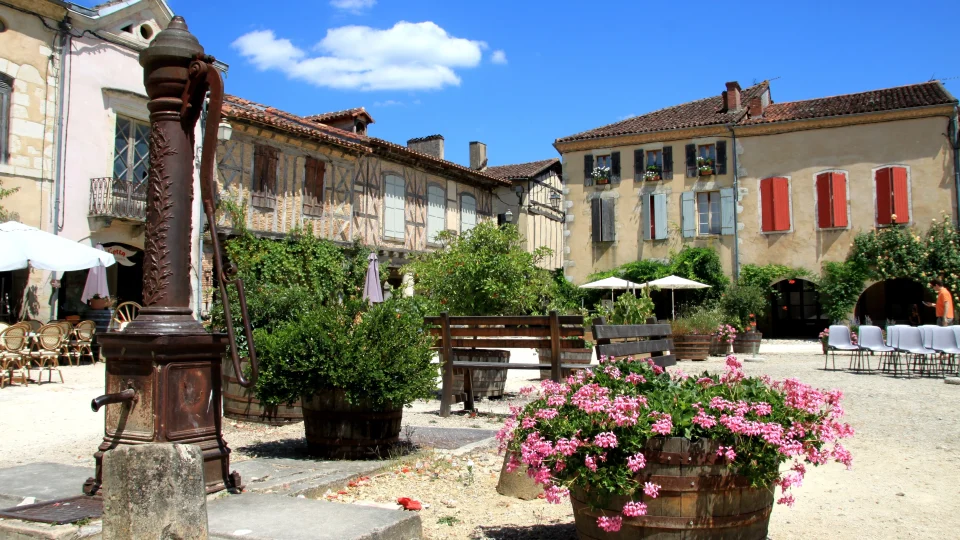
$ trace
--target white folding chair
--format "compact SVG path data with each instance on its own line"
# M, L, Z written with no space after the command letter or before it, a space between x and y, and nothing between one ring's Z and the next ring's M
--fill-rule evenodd
M960 352L956 336L953 329L949 327L934 327L932 334L932 343L930 348L939 353L939 364L941 376L944 375L951 367L955 372L957 363L956 362L957 356Z
M878 353L880 355L878 359L878 370L880 366L880 362L887 355L896 351L894 348L884 344L882 331L879 327L870 325L862 325L859 329L858 345L860 348L859 354L856 358L855 363L855 367L850 367L856 371L862 370L862 363L865 358L867 371L872 371L870 366L869 359L866 355L869 351L870 354Z
M921 329L917 327L901 327L898 334L899 341L897 349L905 354L909 370L911 357L913 360L913 370L923 374L928 372L927 368L931 366L931 363L936 361L937 352L923 346L923 337Z
M860 348L851 341L849 328L843 325L830 325L829 331L827 347L833 362L833 369L836 370L835 361L835 356L837 351L845 351L853 353L859 353ZM825 362L824 369L827 370L827 358L825 355Z

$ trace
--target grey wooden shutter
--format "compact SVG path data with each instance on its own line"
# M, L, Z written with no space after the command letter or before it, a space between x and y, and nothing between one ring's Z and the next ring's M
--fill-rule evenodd
M611 152L611 183L620 183L621 177L621 171L620 152Z
M598 198L591 200L592 235L592 240L595 242L600 242L602 238L601 230L602 200Z
M663 239L667 238L667 194L655 194L652 198L652 205L654 212L654 231L652 235L653 239Z
M602 241L607 242L611 242L615 240L615 218L614 209L615 199L601 199L602 203L602 215L601 219Z
M687 144L685 147L686 169L686 177L698 177L698 171L696 159L696 144Z
M716 143L716 171L718 175L723 175L727 173L727 154L726 141L721 140Z
M734 188L724 188L720 190L721 202L721 235L732 235L735 231L735 211Z
M663 162L662 171L662 178L665 180L673 178L673 167L672 150L672 146L665 146L662 151L662 158Z
M696 236L697 223L696 219L695 202L695 194L691 191L681 193L681 207L682 229L682 236L685 238L691 238Z
M642 180L645 172L644 159L644 151L641 149L634 149L634 180L638 181Z
M584 156L584 186L593 186L593 179L592 175L593 171L593 154L589 154Z
M651 221L650 217L650 213L653 209L651 203L652 195L643 195L641 198L641 221L643 236L643 240L651 240L653 237L653 233L650 226Z

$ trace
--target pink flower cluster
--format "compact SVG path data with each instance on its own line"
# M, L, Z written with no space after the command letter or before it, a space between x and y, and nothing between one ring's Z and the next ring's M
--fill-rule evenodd
M618 532L622 526L622 517L618 516L610 517L606 516L602 516L597 519L597 526L606 532Z

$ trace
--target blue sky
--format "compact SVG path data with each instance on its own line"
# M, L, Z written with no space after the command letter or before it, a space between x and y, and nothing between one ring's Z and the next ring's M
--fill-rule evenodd
M167 0L175 12L184 16L208 52L230 64L227 92L303 115L364 105L376 120L369 133L403 144L408 138L438 133L445 137L447 159L467 164L469 140L485 141L491 165L524 162L558 156L552 145L554 139L656 109L721 93L726 81L737 80L743 86L771 78L773 101L783 102L942 79L953 95L960 95L960 12L954 2L915 0L905 4L888 0L813 2L608 2L487 0L482 2L409 0Z

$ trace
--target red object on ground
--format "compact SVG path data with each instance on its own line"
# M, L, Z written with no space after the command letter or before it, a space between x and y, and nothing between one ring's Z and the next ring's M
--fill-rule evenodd
M420 502L409 498L410 497L401 497L397 499L397 503L401 505L404 509L409 510L418 511L422 509L422 506Z

